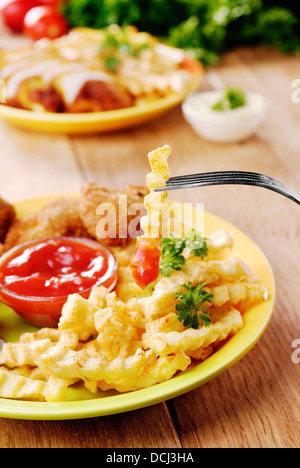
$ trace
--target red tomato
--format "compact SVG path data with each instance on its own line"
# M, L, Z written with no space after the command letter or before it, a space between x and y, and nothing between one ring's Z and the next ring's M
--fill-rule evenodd
M201 63L196 59L189 57L185 57L179 65L183 69L194 75L199 75L203 74L204 70L204 69Z
M136 248L131 260L131 270L134 278L137 284L143 289L144 289L151 283L157 279L159 274L159 268L161 253L160 249L154 239L138 238Z
M29 10L24 19L24 30L26 34L34 40L38 40L45 37L52 39L58 38L66 33L68 28L66 20L62 14L61 14L52 7L48 6L39 6Z
M36 7L41 3L36 0L29 0L25 1L19 0L14 0L12 1L7 1L1 9L4 24L12 31L17 33L22 32L24 19L26 14L31 8Z

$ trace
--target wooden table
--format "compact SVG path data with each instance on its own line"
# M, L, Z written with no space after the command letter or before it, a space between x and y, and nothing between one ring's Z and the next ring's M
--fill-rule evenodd
M206 210L216 214L235 224L253 238L268 256L274 270L277 286L277 302L272 320L260 341L243 359L223 374L201 387L165 403L123 414L84 420L64 421L26 421L0 418L0 447L19 447L140 448L259 447L294 448L299 447L300 364L292 361L293 341L300 338L300 235L299 206L276 194L263 189L230 186L188 190L176 193L176 199L186 202L204 202ZM172 176L200 171L227 170L248 170L262 172L281 180L299 192L300 182L300 105L292 102L292 81L300 77L299 58L282 56L278 53L260 50L241 49L227 54L220 65L209 70L206 86L239 85L250 91L263 93L268 103L267 118L255 135L243 143L225 145L209 143L198 136L183 119L180 107L151 123L135 129L111 134L79 137L49 136L13 128L0 121L0 194L11 202L30 197L78 190L84 181L91 180L110 188L143 182L149 169L146 156L149 151L163 144L170 144L173 152L170 161Z

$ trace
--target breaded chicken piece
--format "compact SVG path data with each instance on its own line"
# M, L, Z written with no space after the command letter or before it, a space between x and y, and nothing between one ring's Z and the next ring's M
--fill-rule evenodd
M131 242L133 238L137 236L140 228L138 219L146 214L144 204L144 197L148 192L148 188L137 186L129 186L120 191L113 191L98 186L94 183L87 183L81 190L81 196L79 206L81 219L89 234L100 242L108 246L124 246Z
M126 89L126 88L115 82L111 82L90 80L84 84L74 102L67 107L66 111L72 113L89 112L106 111L130 107L134 105L135 103L134 99Z
M80 199L64 198L55 200L47 204L38 212L13 221L3 241L4 247L0 244L0 254L22 243L37 239L65 236L91 238L112 247L125 246L130 242L140 228L138 219L145 214L144 197L148 192L148 188L131 186L121 191L112 191L98 186L94 183L88 183L82 189ZM106 212L96 212L99 205L113 208L109 212L113 215L109 223L105 220ZM128 237L128 227L132 221L132 229ZM128 214L129 206L133 208L132 212ZM120 217L120 212L126 217ZM100 220L104 221L102 226ZM105 203L109 205L100 205Z
M27 216L14 222L8 231L4 244L7 251L16 245L36 239L40 239L48 237L70 236L73 237L90 237L80 218L78 208L79 201L77 199L61 198L47 204L38 212Z
M15 219L16 215L14 207L8 203L4 200L0 198L0 243L3 243L8 230L11 225ZM0 247L0 255L1 253L1 245Z

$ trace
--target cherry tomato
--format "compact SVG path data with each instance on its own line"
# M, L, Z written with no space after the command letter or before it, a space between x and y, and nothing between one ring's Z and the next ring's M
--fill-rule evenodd
M40 2L35 0L26 0L28 1L20 0L15 0L11 1L7 1L1 9L2 16L4 24L12 31L17 33L21 32L23 28L23 24L26 13L31 9L40 5Z
M45 37L52 39L58 38L63 35L67 32L68 28L66 20L63 15L58 12L55 8L48 6L39 6L29 10L24 19L24 30L26 34L34 40L38 40Z
M193 58L187 57L185 57L179 65L181 68L185 70L194 75L202 75L204 71L202 64L197 60Z
M156 240L152 239L142 238L137 238L137 245L131 260L131 270L134 278L137 284L143 289L144 289L151 283L157 279L159 274L159 266L161 254L160 248L158 246Z

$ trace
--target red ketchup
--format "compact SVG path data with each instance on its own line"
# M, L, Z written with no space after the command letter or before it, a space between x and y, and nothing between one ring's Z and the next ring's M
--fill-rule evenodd
M0 300L13 309L27 321L37 326L48 327L57 326L61 313L62 308L67 299L69 294L77 293L87 299L92 288L97 285L102 285L112 291L117 281L117 263L111 251L96 242L85 239L61 237L34 241L16 247L1 257L0 264Z

